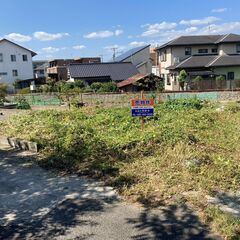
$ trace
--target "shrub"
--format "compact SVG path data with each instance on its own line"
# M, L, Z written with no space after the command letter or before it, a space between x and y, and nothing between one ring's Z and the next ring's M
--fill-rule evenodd
M85 84L83 80L75 80L74 84L76 88L84 89L83 88L85 87Z
M188 108L191 109L195 109L200 110L204 106L204 102L201 100L197 98L191 98L187 99L169 99L164 105L166 108L171 109L184 109Z
M96 92L117 92L119 90L116 83L112 82L107 82L103 83L99 82L94 82L96 83L92 83L90 87L92 87L90 88Z
M27 110L32 108L31 107L29 103L27 102L26 98L22 97L17 97L19 98L16 98L17 105L17 109Z
M99 82L95 82L91 84L90 87L93 91L97 92L101 89L102 85L103 84Z
M18 94L27 94L31 93L30 88L28 87L26 88L25 88L18 90Z
M218 76L216 78L217 81L224 81L225 79L226 78L222 75Z
M7 88L9 87L5 84L0 83L0 102L3 102L7 93Z

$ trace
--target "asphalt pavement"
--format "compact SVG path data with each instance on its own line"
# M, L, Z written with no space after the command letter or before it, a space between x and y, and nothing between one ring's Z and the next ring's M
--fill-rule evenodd
M123 202L113 188L105 186L102 182L91 180L74 175L67 176L63 176L41 168L34 163L32 154L4 148L0 146L0 181L0 238L5 240L20 239L45 239L79 240L86 239L99 240L156 239L217 239L209 233L208 227L201 223L198 217L184 205L180 206L173 205L153 210L140 206Z

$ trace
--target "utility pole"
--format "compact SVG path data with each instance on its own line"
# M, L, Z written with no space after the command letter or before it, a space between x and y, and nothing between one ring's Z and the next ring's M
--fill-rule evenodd
M113 62L115 62L116 56L116 51L118 48L117 47L114 47L110 49L113 50Z
M103 62L104 58L104 55L102 54L98 56L101 58L101 62Z

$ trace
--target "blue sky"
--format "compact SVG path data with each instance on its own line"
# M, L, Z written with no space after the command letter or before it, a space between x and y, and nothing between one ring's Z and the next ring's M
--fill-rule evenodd
M30 0L1 0L0 29L0 38L5 37L38 53L37 59L70 58L103 55L104 60L110 60L112 53L111 47L118 47L117 52L120 53L132 47L148 44L159 45L181 35L208 34L240 33L240 1L234 0L173 0L169 1L155 0L57 0L42 0L38 1Z

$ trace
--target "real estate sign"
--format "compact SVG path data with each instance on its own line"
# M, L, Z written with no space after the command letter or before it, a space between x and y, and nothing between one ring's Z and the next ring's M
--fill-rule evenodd
M147 100L145 99L133 99L132 102L132 116L135 117L141 117L154 116L154 99Z

